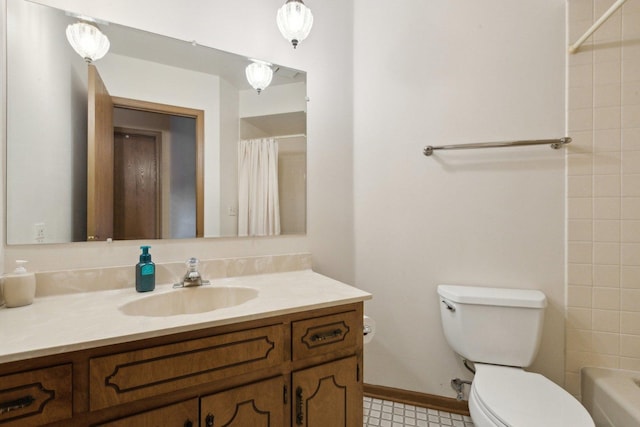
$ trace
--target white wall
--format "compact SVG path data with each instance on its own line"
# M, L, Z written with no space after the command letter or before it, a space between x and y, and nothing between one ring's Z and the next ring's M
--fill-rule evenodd
M352 129L352 4L343 0L330 0L309 3L316 19L312 34L294 50L280 34L275 23L276 10L284 3L279 0L236 0L232 4L226 1L194 0L185 3L172 0L142 0L134 2L123 0L105 2L97 0L43 0L39 3L99 17L105 20L170 36L265 60L308 72L308 94L311 99L308 118L309 140L308 190L309 194L309 224L307 236L268 238L196 240L154 242L152 251L156 262L180 260L192 255L204 258L226 257L312 251L316 270L347 282L353 282ZM136 262L139 242L117 242L111 245L96 242L46 246L10 246L5 248L5 257L11 266L14 259L24 257L31 260L30 266L37 270L128 264ZM7 0L0 0L3 8Z
M454 0L444 2L355 0L354 53L354 145L356 285L375 294L365 311L377 320L377 338L365 348L365 382L454 397L448 381L455 377L470 377L445 341L441 330L436 285L446 283L542 289L549 298L542 349L533 368L561 384L563 380L564 238L565 153L544 147L438 152L428 159L421 152L425 145L562 137L565 131L564 95L565 9L563 0L518 1L496 0L477 2Z
M306 101L307 87L305 83L293 83L289 84L271 86L267 88L259 94L254 89L249 89L240 91L240 117L250 117L301 111L306 111Z
M240 130L239 121L239 91L225 80L220 80L221 109L220 122L221 126L220 143L220 181L227 184L221 186L219 219L221 236L237 236L238 224L237 215L230 214L230 209L237 211L238 202L237 155Z
M63 32L66 26L64 21L44 8L30 8L28 2L14 1L8 11L14 24L6 28L12 35L8 51L11 63L8 76L12 89L7 94L11 108L8 112L11 128L7 129L7 137L14 142L7 154L9 162L13 165L7 172L10 182L15 184L7 190L7 200L12 204L18 204L24 208L21 212L8 212L8 241L36 243L33 224L42 223L46 225L45 242L62 242L83 237L74 223L86 223L86 186L70 186L69 182L86 182L86 162L79 160L86 156L87 122L76 122L73 117L87 117L87 76L86 65L69 46L65 37L52 38L48 35L57 30ZM43 210L40 206L58 203L59 208L54 210ZM42 170L50 178L46 180L40 179ZM79 60L69 67L74 54ZM42 64L55 64L51 67L43 67Z

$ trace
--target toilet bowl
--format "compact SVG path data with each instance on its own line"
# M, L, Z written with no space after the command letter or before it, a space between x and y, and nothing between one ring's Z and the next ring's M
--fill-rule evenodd
M475 372L469 397L469 409L475 427L594 427L594 423L587 411L577 400L566 391L540 374L527 372L523 369L533 362L540 343L546 298L542 292L535 290L512 289L449 285L439 285L440 308L443 330L448 343L463 359L475 363Z
M476 364L476 373L472 383L469 399L469 408L475 427L585 427L594 426L593 421L584 407L572 396L560 387L540 374L527 372L520 368L480 364Z

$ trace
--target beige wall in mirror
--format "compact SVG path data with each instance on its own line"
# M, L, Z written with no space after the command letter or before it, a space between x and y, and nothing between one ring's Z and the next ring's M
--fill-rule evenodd
M129 200L121 211L137 214L138 221L158 221L153 235L117 234L118 239L153 238L234 237L238 230L238 143L240 139L275 138L279 146L278 165L281 234L302 234L306 233L306 73L275 64L273 84L258 95L246 82L244 69L250 62L250 58L113 24L99 24L111 43L110 52L94 64L110 95L119 98L202 111L204 116L202 153L196 146L194 125L182 115L142 117L140 109L114 115L114 125L123 142L137 141L139 136L156 138L152 169L157 173L154 208L141 208L144 204ZM63 11L29 1L7 1L7 93L6 236L8 245L79 242L92 239L87 230L87 159L88 67L82 58L74 52L64 36L65 27L77 19ZM203 187L200 195L196 190L199 155L202 162L201 179ZM201 215L202 230L197 230L197 215ZM202 214L197 214L197 203L202 204ZM115 236L103 235L97 241Z

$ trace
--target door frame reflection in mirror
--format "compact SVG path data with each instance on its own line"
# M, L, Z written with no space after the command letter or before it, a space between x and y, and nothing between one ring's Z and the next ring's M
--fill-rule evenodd
M195 237L204 237L204 125L205 115L203 110L182 107L120 97L112 97L114 108L118 108L163 114L191 118L195 120L196 152L195 164L196 188L196 204L195 208L196 222Z

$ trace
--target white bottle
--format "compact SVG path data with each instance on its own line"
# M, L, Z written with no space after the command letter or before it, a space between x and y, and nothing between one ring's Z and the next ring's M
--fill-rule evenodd
M3 287L4 299L6 307L18 307L32 304L35 296L36 286L36 281L34 273L28 272L24 266L28 262L24 260L16 260L17 265L13 273L5 275L3 279Z

